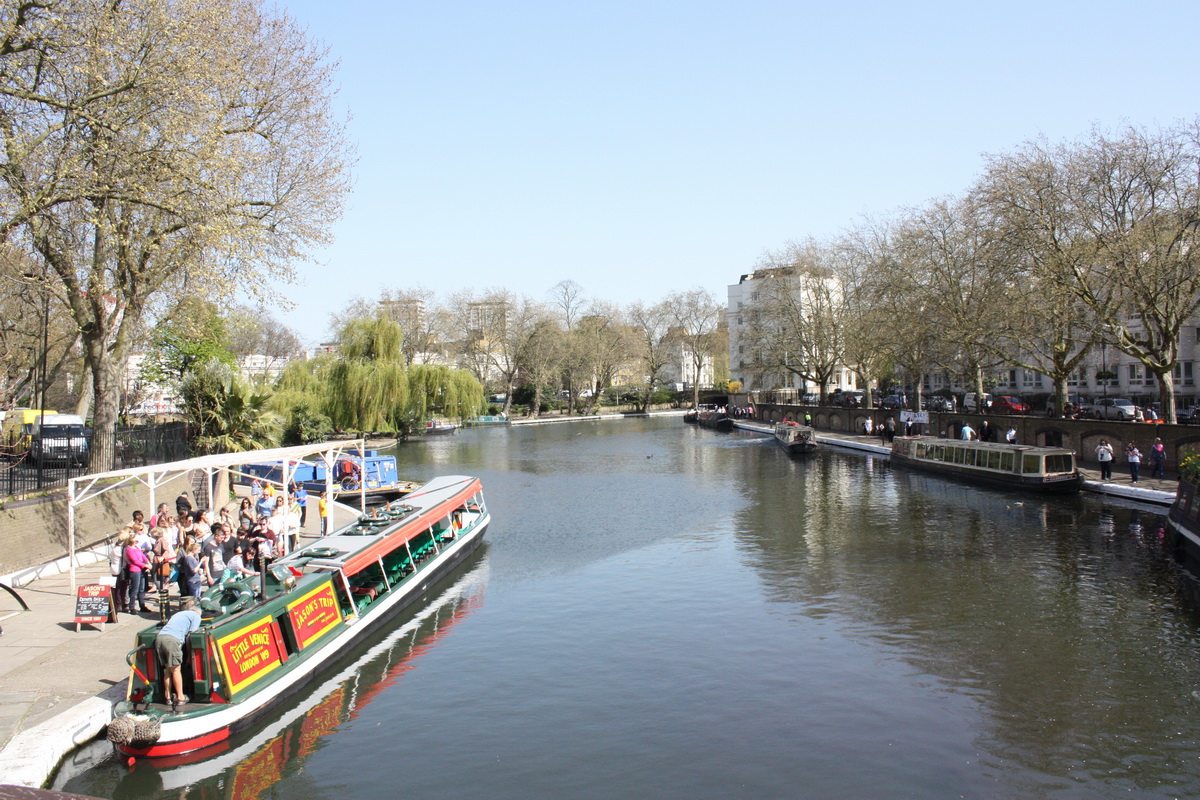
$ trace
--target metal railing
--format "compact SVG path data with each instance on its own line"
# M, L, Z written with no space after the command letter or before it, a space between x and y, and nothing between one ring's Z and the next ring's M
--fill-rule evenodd
M0 496L13 497L63 486L69 479L89 473L89 448L80 444L59 450L40 459L32 450L16 450L0 451ZM192 456L186 423L175 422L158 425L121 427L116 430L113 469L150 465L184 459Z

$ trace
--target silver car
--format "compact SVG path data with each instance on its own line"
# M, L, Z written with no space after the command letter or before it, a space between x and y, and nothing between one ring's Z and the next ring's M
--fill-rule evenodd
M1101 398L1094 401L1089 410L1090 416L1100 419L1112 419L1126 421L1135 421L1141 418L1140 411L1131 400L1122 398Z

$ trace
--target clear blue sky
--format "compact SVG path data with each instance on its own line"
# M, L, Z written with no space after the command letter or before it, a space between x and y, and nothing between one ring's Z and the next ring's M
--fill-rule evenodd
M589 297L622 303L659 300L673 290L703 287L719 297L767 251L807 237L830 238L866 215L878 217L964 190L980 172L983 154L1005 151L1041 134L1054 141L1085 136L1093 126L1163 126L1198 114L1200 2L809 3L614 2L381 2L281 0L284 7L340 62L338 105L351 114L350 136L359 150L353 193L320 266L302 265L299 284L285 289L297 306L285 319L310 343L325 336L330 316L357 296L373 297L386 288L423 287L445 297L457 289L503 287L540 300L561 279L578 281Z

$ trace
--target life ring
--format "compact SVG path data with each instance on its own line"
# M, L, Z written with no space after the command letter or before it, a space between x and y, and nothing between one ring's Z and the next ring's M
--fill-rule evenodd
M314 547L304 551L304 555L314 558L334 558L340 555L341 551L333 547Z
M226 615L235 613L242 610L252 604L254 600L254 594L252 590L245 582L239 581L210 587L200 601L201 608L215 614Z

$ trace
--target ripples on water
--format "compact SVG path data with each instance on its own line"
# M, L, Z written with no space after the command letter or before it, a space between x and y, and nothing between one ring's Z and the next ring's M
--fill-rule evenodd
M488 578L450 636L421 635L387 657L401 669L358 668L344 684L360 701L314 737L295 727L286 744L167 792L170 775L145 762L130 775L112 758L64 784L76 791L123 797L710 797L1008 797L1197 796L1200 792L1196 715L1200 646L1196 581L1172 561L1160 516L1086 497L1044 499L970 487L891 468L884 459L828 451L795 461L758 435L720 435L685 425L677 418L474 431L400 447L401 471L418 478L456 470L482 475L495 522L480 558ZM265 753L284 762L267 782L250 782Z

